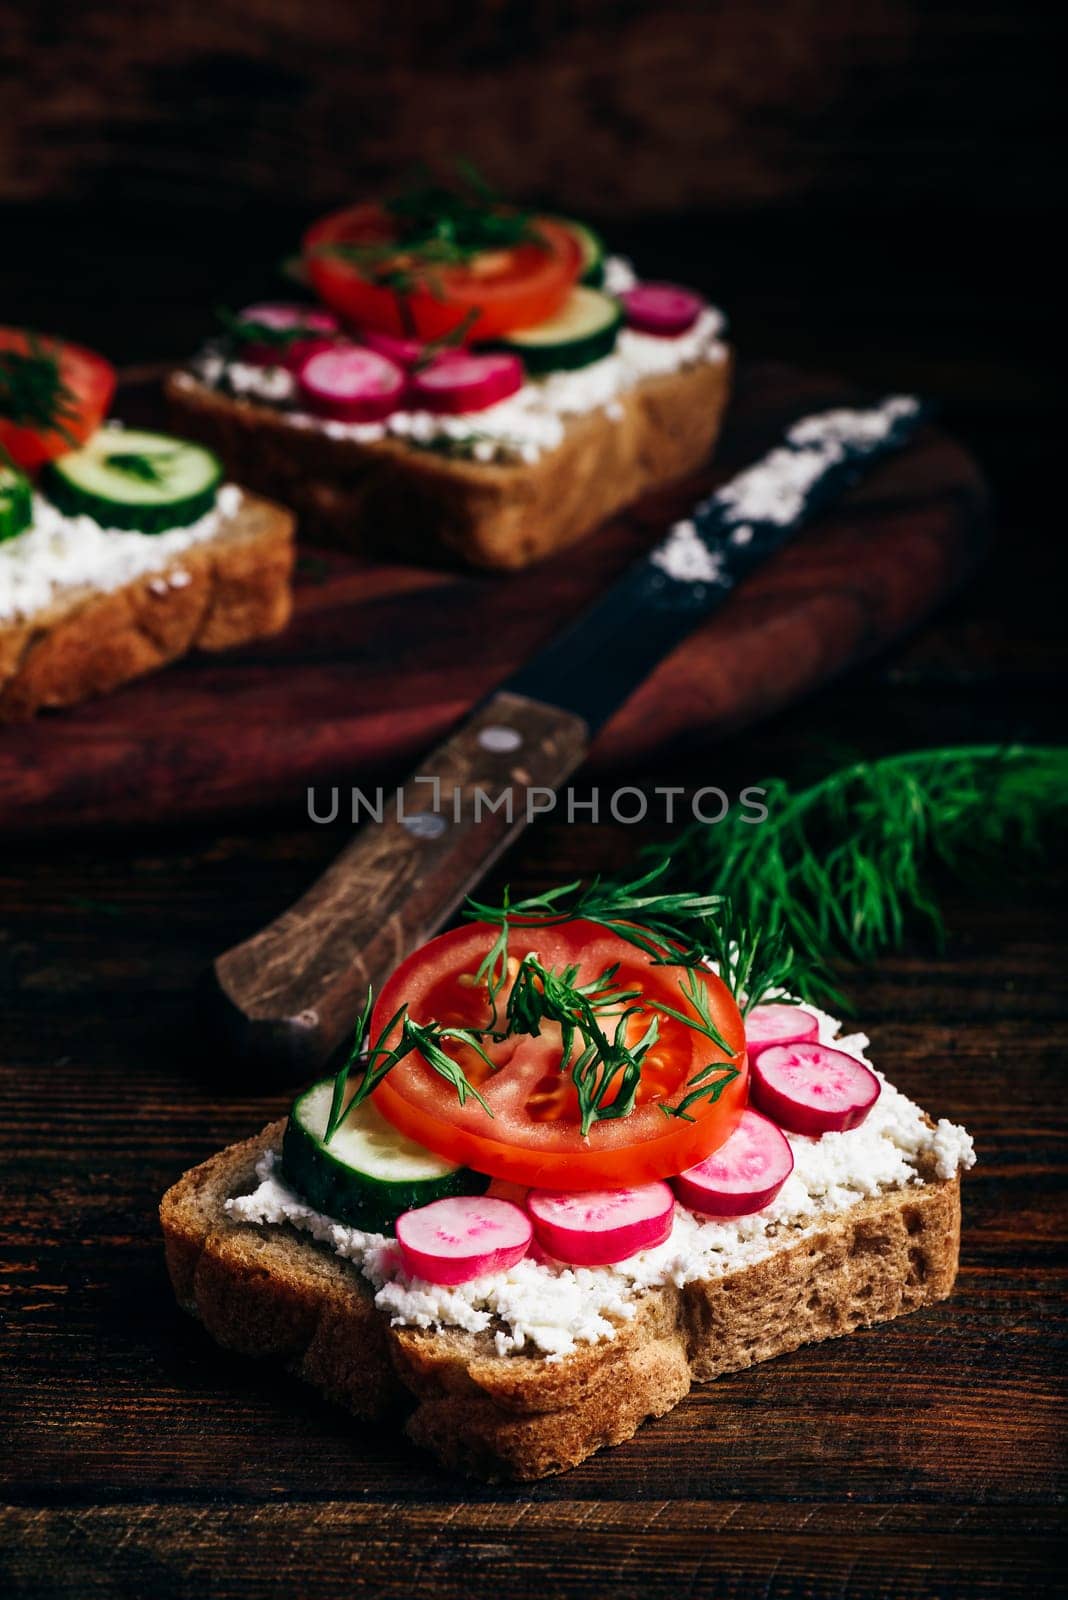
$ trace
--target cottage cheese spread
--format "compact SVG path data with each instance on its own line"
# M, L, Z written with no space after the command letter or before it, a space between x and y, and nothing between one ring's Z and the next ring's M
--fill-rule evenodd
M946 1180L975 1162L973 1142L965 1130L943 1119L933 1130L918 1107L879 1074L883 1090L867 1120L856 1129L815 1138L788 1134L796 1166L775 1200L759 1214L715 1222L677 1205L671 1237L663 1244L609 1268L569 1268L527 1257L511 1269L451 1289L406 1276L394 1239L345 1226L313 1210L285 1183L273 1153L267 1153L257 1167L258 1187L251 1194L228 1200L226 1209L235 1220L264 1225L290 1224L308 1233L357 1266L375 1290L375 1302L396 1325L457 1328L472 1332L492 1330L499 1355L531 1348L550 1359L561 1359L580 1345L614 1337L619 1322L633 1318L644 1289L717 1277L758 1261L815 1228L824 1215L844 1210L868 1197L920 1182L920 1166ZM867 1039L862 1033L838 1038L838 1020L809 1006L820 1022L820 1039L866 1062Z
M32 524L26 530L0 545L0 622L21 621L42 611L65 592L87 585L98 591L112 591L148 573L160 573L159 583L181 588L190 582L189 574L173 562L185 551L217 536L223 524L234 517L242 504L242 491L234 485L224 485L219 491L214 509L191 525L152 535L105 528L87 516L68 517L42 496L34 495Z
M511 460L533 462L562 443L567 418L599 410L618 421L620 397L646 378L673 373L703 363L718 363L726 360L725 319L719 310L708 306L691 329L678 337L663 338L623 329L612 354L575 371L563 371L528 381L517 393L491 407L469 414L444 416L422 411L398 411L380 423L354 424L318 418L299 410L296 379L284 368L259 367L226 359L219 349L209 347L193 365L194 377L211 387L282 408L295 426L318 429L334 438L367 444L389 438L401 439L418 448L436 449L484 462Z

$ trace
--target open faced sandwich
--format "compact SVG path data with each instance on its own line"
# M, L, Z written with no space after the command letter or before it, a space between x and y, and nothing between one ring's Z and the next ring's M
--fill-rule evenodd
M739 962L737 940L695 941L674 913L701 905L701 896L643 897L644 926L598 890L474 910L475 920L409 956L364 1015L347 1065L299 1095L288 1117L187 1173L162 1201L168 1267L178 1299L225 1347L276 1358L367 1423L405 1415L408 1434L447 1464L490 1477L536 1478L571 1466L678 1404L693 1384L917 1308L949 1295L958 1267L961 1171L974 1161L970 1136L947 1121L935 1123L871 1066L864 1035L841 1036L832 1016L767 990L751 953Z
M571 543L637 496L703 466L716 440L729 389L730 363L722 314L691 290L666 283L640 283L622 258L605 258L600 238L580 223L511 208L470 183L447 188L427 183L380 203L359 204L321 219L304 236L301 273L318 301L257 304L224 319L225 331L167 383L175 425L217 450L233 476L295 507L302 535L346 546L422 558L448 552L480 567L518 568Z
M223 467L212 451L183 439L104 422L116 384L113 367L88 349L19 329L0 327L0 721L23 720L43 708L70 705L159 667L195 648L218 650L278 631L290 617L294 533L291 513L224 481Z

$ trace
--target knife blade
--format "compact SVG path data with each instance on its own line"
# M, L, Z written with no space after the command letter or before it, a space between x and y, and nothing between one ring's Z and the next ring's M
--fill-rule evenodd
M383 806L298 902L270 925L217 959L212 970L225 1021L240 1058L279 1078L307 1076L324 1062L350 1031L368 990L445 922L490 866L584 759L594 735L665 656L726 601L737 585L847 489L871 464L908 443L927 413L915 397L895 394L867 407L838 407L796 420L773 448L695 507L573 622L493 692L399 789L391 812Z

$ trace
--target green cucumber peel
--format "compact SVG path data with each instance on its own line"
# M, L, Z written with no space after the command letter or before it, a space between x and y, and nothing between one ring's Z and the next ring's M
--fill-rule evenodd
M0 543L15 537L31 525L33 513L32 490L29 481L12 463L6 462L0 455Z
M293 1105L283 1139L282 1166L285 1177L315 1209L337 1220L368 1231L389 1233L401 1213L449 1196L483 1193L490 1179L433 1155L392 1127L371 1102L364 1102L327 1141L326 1131L335 1084L329 1077L307 1089Z
M61 456L46 467L41 485L50 500L68 516L86 516L104 527L153 535L192 524L213 510L224 473L220 459L202 446L169 436L141 430L99 429L80 449Z

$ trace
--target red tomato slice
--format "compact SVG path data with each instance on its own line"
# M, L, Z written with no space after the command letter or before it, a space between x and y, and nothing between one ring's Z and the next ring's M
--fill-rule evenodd
M728 1059L700 1032L661 1014L659 1038L647 1057L634 1111L629 1116L594 1123L585 1139L581 1134L577 1097L569 1072L560 1072L562 1046L558 1027L545 1023L540 1037L519 1036L485 1046L495 1065L491 1070L468 1045L456 1044L449 1049L490 1106L492 1117L472 1098L461 1108L454 1088L414 1054L399 1061L373 1095L378 1108L398 1128L438 1155L497 1178L558 1190L629 1186L681 1173L723 1145L739 1121L748 1094L743 1022L727 987L710 972L705 977L716 1025L733 1052ZM414 1020L481 1029L491 1020L487 988L475 984L474 975L498 933L487 924L476 923L434 939L403 962L384 989L374 1011L371 1035L375 1038L405 1001ZM518 958L534 950L546 966L579 965L579 982L587 983L618 962L614 987L640 991L685 1013L690 1009L679 988L683 969L654 965L641 950L594 924L574 921L553 926L513 927L508 955ZM689 1108L694 1122L666 1116L660 1106L678 1104L692 1075L721 1058L740 1070L715 1104L701 1101ZM632 1038L640 1037L654 1013L645 1009L631 1022Z
M355 326L426 341L449 333L474 311L478 312L464 338L482 340L545 321L558 310L583 269L582 249L574 235L561 223L540 216L532 221L537 237L518 245L480 253L467 264L432 268L432 280L403 294L372 281L352 262L326 252L323 247L342 243L388 245L393 236L393 224L387 212L373 203L351 207L320 220L309 229L302 244L306 275L325 303Z
M0 327L0 444L21 468L30 471L80 445L100 426L110 406L117 376L113 367L91 350L47 336L31 336L23 329ZM59 415L54 415L59 426L22 422L4 414L5 400L10 391L6 378L4 356L33 358L36 353L56 361L61 395Z

